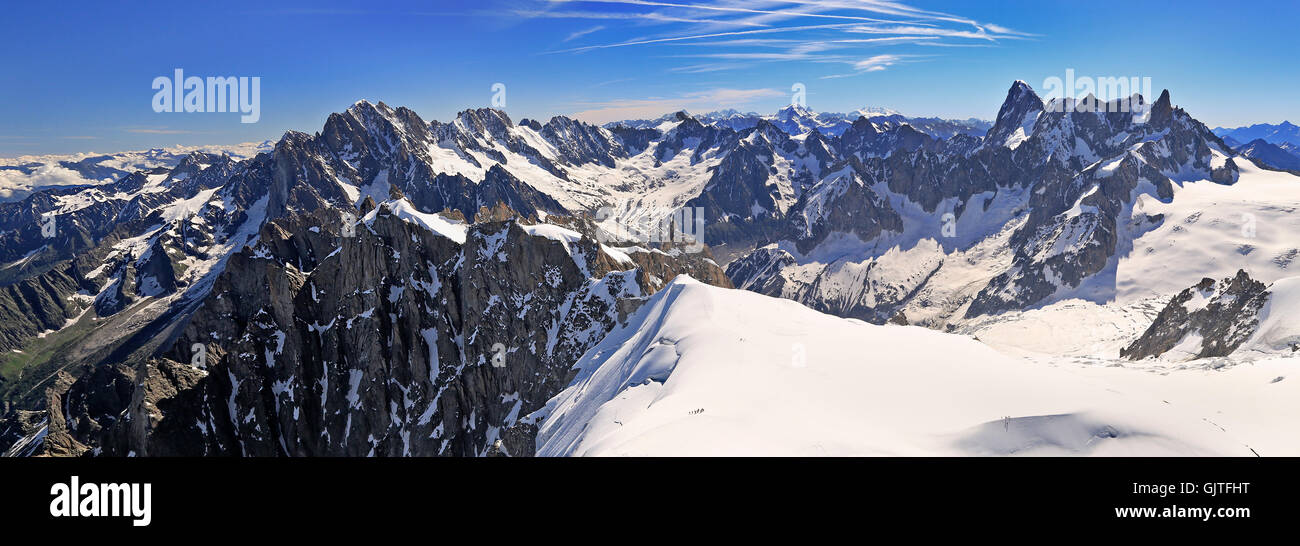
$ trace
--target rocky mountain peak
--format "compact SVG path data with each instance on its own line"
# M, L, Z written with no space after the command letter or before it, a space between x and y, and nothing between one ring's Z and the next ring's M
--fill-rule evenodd
M566 136L576 130L585 130L590 127L595 127L581 121L562 115L557 115L550 118L543 127L550 127L552 131L558 136Z
M355 103L344 112L344 114L357 120L364 125L382 124L385 125L396 125L397 111L382 101L374 103L364 99Z
M1254 334L1259 325L1259 314L1269 300L1268 286L1254 279L1244 270L1239 270L1234 276L1220 280L1207 278L1174 296L1140 338L1121 350L1120 357L1138 360L1175 351L1188 358L1201 358L1225 356L1232 353Z
M1167 89L1162 91L1158 99L1151 105L1149 123L1156 127L1167 127L1173 120L1174 109L1172 105L1169 91Z
M1300 152L1295 146L1288 143L1274 144L1262 138L1258 138L1236 148L1236 152L1269 169L1280 170L1300 171Z
M670 250L615 252L560 225L525 223L504 203L483 209L482 222L466 225L414 211L409 202L398 199L379 205L347 237L333 209L287 214L262 225L255 243L234 254L209 296L154 357L63 377L49 389L47 407L70 413L53 415L49 439L31 453L82 453L96 446L104 455L381 455L483 455L494 449L513 455L531 455L536 423L523 419L570 382L573 362L666 282L683 273L731 286L707 252L692 256ZM153 248L154 258L142 260L136 279L145 283L166 272L163 252ZM4 438L6 448L31 432L25 429ZM195 345L204 347L205 360L191 358ZM468 230L450 238L438 229Z
M753 129L747 132L747 134L759 134L770 144L781 146L785 141L789 140L789 136L777 126L767 120L760 120Z
M1008 104L1017 105L1031 105L1036 101L1040 106L1042 103L1042 99L1031 86L1022 80L1016 80L1009 89L1003 104L1004 109Z
M1010 88L991 129L988 133L988 142L1003 145L1009 145L1013 136L1018 132L1023 135L1027 134L1032 131L1032 126L1037 115L1044 111L1044 103L1037 93L1023 81L1017 80Z
M358 206L358 209L361 215L363 216L375 209L377 205L375 201L371 195L367 195Z
M596 126L564 116L513 123L504 112L487 108L465 110L449 123L423 122L409 109L361 101L330 117L319 135L288 131L269 152L241 162L190 153L176 168L154 167L101 187L48 189L0 212L4 263L17 263L42 246L34 214L77 208L60 220L60 231L77 245L57 259L36 253L31 264L0 272L24 283L0 297L0 308L42 308L41 320L0 331L0 349L15 348L34 334L61 327L80 312L78 290L94 296L97 318L108 318L128 304L156 307L161 317L139 340L167 344L174 366L187 367L189 343L169 345L195 312L200 316L190 338L220 330L224 375L202 387L204 411L224 428L197 444L217 453L238 453L243 440L257 453L276 454L281 436L291 453L404 454L403 433L415 431L417 453L479 453L490 435L526 437L502 400L520 392L530 408L563 381L574 352L592 342L647 294L680 273L728 282L712 258L669 243L641 250L608 248L571 222L598 208L625 204L651 211L703 208L704 236L740 285L838 314L880 323L905 313L909 323L939 327L1050 301L1096 278L1134 238L1163 220L1132 208L1144 191L1167 205L1177 181L1205 179L1235 181L1234 160L1216 152L1214 136L1162 94L1148 127L1121 113L1046 112L1041 99L1025 82L1015 82L984 142L961 131L943 139L925 119L862 115L850 119L790 106L777 114L722 122L679 112L647 125ZM512 324L507 333L536 341L528 374L490 370L493 321ZM972 262L989 276L959 289L943 286L957 254L980 243L1008 249L997 261ZM549 327L583 330L563 357L544 356ZM431 350L449 371L464 365L471 375L430 383ZM599 309L599 318L543 316L541 309ZM417 409L394 392L380 394L387 380L419 394ZM356 237L342 235L340 217L361 207ZM398 403L402 416L381 417L364 405ZM412 363L392 377L373 365L380 362ZM1225 294L1248 294L1245 281L1225 284ZM176 187L158 183L163 174L186 183ZM286 364L282 371L240 355ZM829 252L837 256L833 264L810 263ZM364 425L378 443L351 433ZM240 305L238 326L223 314ZM155 361L137 372L172 369ZM348 402L348 392L360 393L361 409ZM782 124L803 114L816 123ZM303 409L302 421L279 407ZM184 270L205 267L202 279ZM354 370L363 381L349 390ZM447 436L430 437L441 423ZM943 234L951 221L959 236ZM238 415L228 415L232 393Z
M790 104L778 110L777 115L778 119L786 120L790 120L802 118L811 118L817 116L814 112L805 106L797 104Z
M457 122L467 130L475 134L490 135L502 139L506 138L507 130L514 126L508 115L503 111L491 108L466 109L457 114Z
M879 134L880 132L875 125L866 116L860 116L852 123L849 130L852 131L863 134Z

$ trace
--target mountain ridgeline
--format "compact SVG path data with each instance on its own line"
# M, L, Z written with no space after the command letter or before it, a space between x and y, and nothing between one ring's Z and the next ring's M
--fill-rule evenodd
M1135 207L1141 195L1168 202L1179 183L1203 179L1230 186L1240 177L1231 148L1163 94L1137 112L1121 111L1118 100L1091 111L1068 99L1046 103L1024 82L1014 83L992 124L901 117L895 113L865 112L853 119L788 108L774 116L673 114L660 120L596 126L568 118L514 121L499 109L465 110L449 122L425 121L409 109L362 101L328 118L319 134L291 132L251 159L195 152L173 166L131 173L101 184L39 189L19 201L0 203L0 284L0 395L5 401L0 447L23 455L532 455L538 411L574 379L574 364L676 275L798 301L817 310L876 323L895 321L945 328L972 318L1032 307L1083 290L1102 290L1127 244L1164 221ZM661 225L685 209L703 220L701 252L673 238L647 238L627 226Z

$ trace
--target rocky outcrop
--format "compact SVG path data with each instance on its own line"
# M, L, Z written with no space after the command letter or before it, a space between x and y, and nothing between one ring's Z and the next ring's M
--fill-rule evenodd
M1270 143L1262 139L1255 139L1236 148L1238 153L1253 160L1264 167L1275 170L1300 171L1300 155L1282 146ZM1289 145L1293 150L1295 145Z
M11 410L0 414L0 456L11 457L26 457L36 455L42 447L47 429L48 411Z
M363 101L329 119L319 135L289 131L265 153L244 161L193 153L172 167L131 174L105 186L57 188L32 194L22 203L5 204L4 263L0 270L0 310L11 313L0 340L15 349L43 331L58 330L89 305L88 332L64 335L23 381L38 408L60 406L41 443L50 454L75 455L98 449L107 454L526 454L532 447L514 406L530 411L567 379L567 366L650 293L683 272L723 286L730 282L708 253L683 252L666 244L623 253L565 231L533 226L536 219L567 212L557 199L516 177L515 165L568 180L567 169L586 165L613 166L640 137L660 138L658 131L613 132L561 117L525 126L538 135L523 135L502 111L466 110L450 123L426 123L409 110ZM434 153L451 153L481 177L446 171ZM40 233L40 215L58 210L56 240ZM701 150L717 148L728 133L707 129ZM347 212L366 219L343 235ZM118 385L137 385L111 401L96 392L118 392ZM682 146L697 144L686 129L674 136ZM483 222L465 226L463 218L488 210ZM425 221L449 225L461 235L441 233ZM511 365L503 371L491 363L502 357Z
M19 348L23 341L41 333L62 328L84 308L84 303L77 302L73 296L85 286L75 264L68 263L62 267L8 286L0 287L0 323L5 324L0 330L0 351L8 351Z
M690 151L690 162L695 163L701 160L706 152L728 149L739 140L739 134L728 128L719 128L709 125L704 125L683 110L674 115L677 126L664 133L655 150L655 159L661 163L667 161L684 151Z
M1231 354L1254 334L1259 325L1259 314L1269 300L1269 293L1265 284L1254 280L1242 269L1235 276L1219 281L1207 278L1176 295L1159 314L1142 336L1121 350L1120 357L1136 360L1163 355L1177 348L1194 358L1219 357Z
M934 151L940 146L940 142L906 124L883 130L878 129L876 124L863 117L854 122L840 137L840 154L845 157L853 156L863 160L874 157L886 157L898 151L915 151L923 148Z
M902 218L878 193L870 188L867 181L857 174L858 170L850 170L845 174L826 178L803 195L795 207L790 222L797 249L803 253L809 252L824 241L832 233L846 233L855 235L860 241L870 241L888 231L900 233L903 229Z
M122 364L113 364L79 370L77 376L65 371L60 371L52 385L46 389L48 420L48 431L39 454L54 456L79 456L90 452L104 430L118 425L134 389L133 381L134 375L130 367Z
M23 411L48 411L40 393L54 393L66 414L45 428L49 448L68 455L97 448L108 454L391 455L415 454L526 455L534 424L521 419L567 380L569 363L676 274L790 298L820 310L879 323L904 315L914 323L940 327L944 318L917 308L933 304L969 317L1025 308L1068 292L1112 266L1126 239L1160 224L1162 217L1131 214L1136 193L1170 199L1173 185L1192 175L1231 185L1238 169L1219 139L1162 95L1140 123L1129 113L1056 111L1018 81L985 139L958 128L945 140L919 120L876 112L830 121L793 106L774 118L715 123L681 112L650 125L597 127L563 117L515 124L499 109L465 110L448 122L425 122L410 110L362 101L328 119L319 134L290 132L252 159L191 153L173 168L148 168L93 187L47 188L0 208L0 349L22 349L43 332L62 329L32 367L7 376L0 392L16 403L11 387L22 381ZM705 251L640 241L600 242L582 222L604 206L626 215L614 221L661 220L684 206L703 209ZM953 255L1005 227L1007 259L963 294L916 301ZM135 385L128 393L89 403L93 391ZM56 237L41 233L41 220L56 214ZM985 232L948 237L949 224ZM71 331L64 325L84 311L88 316Z
M535 424L521 420L569 383L574 361L675 275L684 273L728 286L727 277L706 254L668 248L622 253L555 224L529 224L511 211L474 225L406 218L409 202L399 199L381 203L345 236L340 216L328 209L279 219L263 227L256 245L234 255L202 306L162 356L134 367L135 389L116 406L125 417L88 435L65 435L84 445L98 445L106 455L321 455L376 456L531 454ZM103 420L89 415L82 420L100 424Z
M859 119L838 138L835 158L780 219L768 220L761 233L747 240L759 248L753 261L733 252L739 265L728 269L735 284L782 297L793 297L815 308L875 321L885 321L925 287L912 284L934 272L898 271L899 278L872 278L889 289L867 282L866 269L897 243L904 250L927 239L937 242L945 256L968 247L1009 227L1010 264L987 264L995 273L954 302L944 303L951 311L937 322L968 319L1025 308L1071 292L1114 265L1125 243L1161 225L1164 218L1131 212L1141 192L1166 201L1173 198L1175 180L1204 178L1223 184L1234 184L1239 173L1225 144L1206 127L1172 104L1167 91L1148 107L1140 95L1131 102L1059 99L1047 104L1024 82L1014 83L988 136L981 140L955 138L941 143L898 127L884 130L871 120ZM717 243L723 229L751 233L733 215L724 222L711 218L709 243ZM774 261L768 242L800 255ZM861 243L855 248L838 235L852 235ZM734 184L719 184L713 192L734 191ZM819 253L833 234L836 246ZM721 242L746 241L734 236Z
M598 127L562 116L555 116L547 123L535 128L557 151L562 158L571 165L598 164L610 168L614 168L616 160L626 158L627 154L618 138L607 131L602 130Z
M633 250L624 249L644 278L638 278L638 284L647 288L648 293L656 292L671 281L678 275L684 274L704 283L727 288L733 287L729 278L714 260L711 253L707 247L697 251L675 247L669 243L654 248L646 249L639 247Z
M788 252L779 248L775 245L769 245L752 252L728 264L726 271L729 278L743 280L743 284L736 285L738 288L781 297L787 293L786 289L787 281L782 272L797 264L797 260Z

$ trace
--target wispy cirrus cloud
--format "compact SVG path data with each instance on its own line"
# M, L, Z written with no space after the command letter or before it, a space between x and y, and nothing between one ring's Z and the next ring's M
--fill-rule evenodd
M674 73L689 74L699 74L724 71L747 67L752 65L752 63L740 63L732 62L730 63L705 63L684 65L670 68L669 71Z
M896 63L902 59L899 55L878 55L867 59L853 63L854 68L860 71L866 71L866 72L882 70Z
M593 27L573 32L564 39L564 42L568 42L581 37L597 32L606 28L604 25L598 25Z
M1001 36L990 34L982 29L972 30L963 30L917 26L856 26L846 30L846 32L855 33L901 35L906 34L955 38L963 38L975 40L995 41L999 39L1023 39L1019 36Z
M737 13L772 15L792 17L802 17L873 22L888 22L877 18L838 14L828 14L815 11L777 10L747 8L731 5L685 4L644 0L551 0L556 3L571 2L591 2L611 4L619 4L654 7L679 8L683 9Z
M853 69L849 72L822 76L821 79L832 79L848 77L874 72L880 72L898 64L910 62L918 62L928 56L921 55L879 54L862 59L844 62Z
M985 29L998 35L1030 37L1038 35L1018 31L993 23L984 23L968 18L946 13L919 9L898 2L870 0L860 0L850 3L832 0L783 0L788 3L815 6L830 9L859 9L879 14L915 18L922 21L930 21L942 23L952 23L971 26L982 30Z
M822 78L838 78L878 72L926 57L907 47L985 47L1007 41L1034 39L1037 35L955 14L922 9L890 0L714 0L696 3L667 0L541 0L543 9L516 10L515 14L530 18L602 19L600 36L618 36L619 25L635 25L637 34L617 40L586 40L596 31L578 30L560 40L565 46L542 52L546 54L572 54L611 49L647 49L650 56L707 59L718 62L692 62L667 69L676 73L704 73L749 68L757 64L802 62L829 65L840 64L852 67L850 72L828 70ZM661 48L695 46L708 49L700 53L663 52ZM905 48L899 52L880 52L880 48Z
M843 27L852 25L812 25L797 27L783 27L748 30L681 36L676 36L628 41L615 43L585 46L556 51L551 53L564 53L586 51L590 50L656 44L679 41L742 35L779 33L784 32L793 32L820 29Z
M568 19L580 19L637 22L642 23L686 23L698 25L717 25L728 26L761 27L765 25L751 22L701 18L671 16L658 13L617 13L593 11L550 11L517 9L511 12L515 15L527 18Z

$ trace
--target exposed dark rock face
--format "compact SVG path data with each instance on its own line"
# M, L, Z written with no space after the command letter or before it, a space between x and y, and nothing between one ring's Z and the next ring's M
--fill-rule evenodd
M656 131L613 132L562 117L527 125L536 135L526 138L502 111L466 110L450 123L426 123L409 110L363 101L329 119L319 135L288 131L269 151L244 161L208 154L190 154L173 167L133 173L104 186L52 188L0 206L0 316L9 319L0 334L3 349L22 347L42 332L59 330L80 314L89 314L83 328L43 347L38 366L19 394L0 380L5 397L46 398L35 406L60 405L32 452L75 456L96 448L107 454L528 454L530 424L517 421L568 381L568 365L644 298L680 273L729 287L730 281L708 254L660 248L605 252L595 241L530 227L536 218L568 212L555 197L523 181L504 165L523 161L565 182L569 169L592 164L607 168L663 135ZM486 210L485 220L468 228L464 244L418 226L417 216L440 210L451 225ZM735 139L734 132L687 127L673 135L676 144L709 151ZM481 180L442 170L435 153L453 153L468 169L481 168ZM28 423L8 411L6 444L28 437ZM342 236L347 210L364 217L354 236ZM97 392L137 385L108 404ZM55 211L54 237L42 231L42 219ZM501 370L488 359L500 353L509 365ZM391 204L404 203L400 219Z
M798 233L796 247L800 252L807 253L826 239L832 232L851 233L860 240L869 241L888 231L900 232L903 228L902 219L879 194L872 190L864 180L853 170L842 176L828 177L803 195L795 208L796 214L791 217L790 226Z
M878 130L875 124L865 118L860 118L840 136L840 153L843 157L854 156L861 160L873 157L886 157L898 151L912 152L924 148L934 152L940 147L940 142L908 125L902 125L883 131Z
M1243 269L1233 277L1217 281L1208 278L1176 295L1159 314L1143 335L1121 351L1121 357L1136 360L1162 355L1183 343L1185 349L1193 353L1192 358L1228 356L1253 335L1259 325L1259 313L1268 301L1269 295L1265 284L1252 279Z
M1044 103L1031 88L1023 81L1016 81L1010 88L998 113L993 126L987 134L987 141L1004 144L1019 132L1024 136L1028 137L1028 131L1032 130L1036 119L1044 110Z
M699 207L706 219L712 219L705 231L705 239L733 244L750 244L781 235L772 221L780 213L772 193L779 191L775 186L767 183L769 165L759 153L750 147L742 145L727 155L711 177L709 184L700 196L687 203L687 207Z
M1174 176L1211 179L1222 184L1233 184L1239 174L1225 144L1206 127L1172 104L1166 91L1149 107L1136 95L1131 103L1065 99L1046 104L1026 84L1015 82L986 138L979 140L956 138L941 142L903 127L883 129L864 117L839 136L832 160L826 162L817 184L807 188L780 218L745 222L737 204L723 203L718 208L732 213L723 224L710 216L710 243L744 242L758 247L787 240L798 254L811 255L833 234L852 234L870 250L863 254L840 254L837 261L820 260L816 270L805 267L795 255L781 261L784 274L758 264L773 264L771 250L759 249L754 260L744 260L744 252L727 254L743 263L731 269L733 283L771 295L790 296L815 308L881 322L892 316L896 307L922 288L902 279L888 297L880 299L876 289L849 262L868 263L889 247L876 246L877 241L932 239L940 242L948 253L956 243L940 229L908 222L903 212L910 205L953 226L973 215L973 223L1016 226L1009 243L1014 255L1010 264L972 295L955 318L996 314L1033 305L1075 288L1114 265L1116 255L1128 241L1160 225L1162 217L1129 214L1138 193L1149 193L1161 200L1173 199ZM735 191L739 184L730 183L705 192ZM841 287L834 290L813 287L819 283ZM757 175L743 176L755 188Z
M655 151L657 161L664 162L684 151L691 151L691 163L700 162L705 152L716 149L720 150L729 148L739 140L738 133L728 128L720 129L712 126L704 125L683 111L676 114L678 125L664 134Z
M626 151L631 155L639 154L647 148L652 141L659 139L663 135L660 131L651 128L635 129L624 126L614 126L609 129L611 133L618 137L622 143Z
M638 277L638 284L647 288L647 295L661 289L678 275L684 274L705 283L726 288L733 288L729 278L713 259L707 246L698 252L684 251L667 243L663 248L654 248L643 251L629 251L628 255L644 277Z
M879 264L872 260L857 262L849 258L838 259L820 268L800 268L795 258L788 252L773 245L758 250L728 265L728 274L734 278L746 278L751 284L738 287L796 301L811 308L830 314L882 324L898 314L900 310L929 280L942 264L942 260L925 260L915 263L910 276L900 278L880 272ZM806 274L787 275L790 270L810 272ZM854 291L843 291L844 286L855 287Z
M107 455L349 455L360 456L532 454L532 424L519 421L569 383L572 363L656 290L680 272L729 286L726 276L707 256L668 249L631 253L632 262L622 262L591 239L561 241L548 237L550 226L530 226L515 218L467 226L464 244L397 217L388 201L358 222L354 237L344 237L335 212L324 209L271 222L262 229L257 244L233 256L209 296L162 358L137 366L133 374L141 386L130 393L126 418L112 426L71 435L82 445L100 445Z
M1064 162L1052 162L1038 175L1041 182L1030 200L1028 221L1015 235L1012 242L1017 251L1015 267L992 281L974 300L966 316L996 313L1038 302L1062 289L1074 287L1111 264L1122 237L1134 237L1157 226L1160 218L1140 218L1127 226L1120 225L1142 182L1150 183L1157 198L1165 200L1173 198L1173 182L1165 173L1198 172L1219 183L1234 184L1238 171L1230 158L1217 168L1213 164L1214 154L1226 148L1205 126L1171 105L1167 91L1150 107L1149 122L1135 125L1131 114L1111 105L1100 112L1078 112L1072 102L1064 106L1064 113L1041 116L1031 137L1019 148L1042 153L1053 146L1059 149L1070 134L1088 145L1094 156L1113 158L1086 166L1077 154ZM1130 133L1157 135L1158 139L1142 140L1127 150L1114 144L1117 135L1128 135L1125 146L1135 139Z
M0 330L0 351L8 351L18 348L24 340L43 332L60 329L80 312L81 306L71 298L84 287L74 264L65 264L63 268L51 270L38 276L32 277L11 285L0 287L0 322L6 326Z
M1131 202L1140 180L1154 183L1159 196L1165 199L1172 198L1172 183L1158 171L1132 156L1127 156L1112 171L1102 172L1096 167L1082 173L1068 183L1062 180L1061 187L1080 186L1096 189L1077 199L1078 206L1049 217L1036 211L1059 210L1060 206L1043 203L1036 207L1032 205L1027 227L1018 231L1013 238L1013 247L1017 249L1013 269L996 277L976 297L966 313L970 317L1024 307L1047 298L1063 288L1078 286L1088 277L1101 271L1113 260L1120 241L1122 213ZM1126 227L1134 236L1159 226L1159 218L1138 218ZM1064 196L1052 197L1049 192L1035 194L1031 202L1058 199L1060 203L1071 199Z
M786 280L780 273L787 268L797 264L795 258L787 252L778 248L774 244L756 250L728 264L727 269L727 276L733 279L743 279L745 283L736 287L770 295L779 295L786 292Z
M80 378L61 370L46 391L46 430L42 441L33 447L32 455L61 456L78 456L90 454L100 434L118 423L132 395L134 375L128 365L107 365L95 367L88 366L77 372Z
M627 158L627 154L618 138L612 134L595 126L561 116L556 116L543 126L536 128L547 141L552 144L564 159L572 165L582 165L590 163L596 163L610 168L614 167L617 159Z
M471 216L479 207L501 202L528 215L536 212L561 213L567 212L555 199L528 185L497 165L487 165L475 158L477 153L499 163L509 162L502 152L488 145L487 140L521 156L558 178L568 178L562 166L543 156L510 130L514 125L503 112L487 109L463 111L452 123L426 123L409 109L361 101L343 113L331 114L322 133L315 137L297 133L287 134L282 155L293 158L286 165L308 169L304 172L278 168L286 180L285 189L319 192L321 200L336 203L351 202L344 183L380 200L392 185L422 210L434 211L452 209ZM604 138L603 134L592 135L592 127L565 119L554 119L548 126L557 139L559 130L577 141L558 148L577 164L592 161L600 149L618 156L617 143ZM436 172L439 162L430 153L440 145L453 146L458 160L486 171L484 180L472 180L459 173ZM272 200L270 211L274 217L280 209L282 197ZM287 183L305 178L306 184ZM298 205L297 210L311 210Z
M44 442L48 412L44 411L14 410L10 412L0 413L0 456L15 457L35 456Z
M1266 168L1278 170L1300 171L1300 154L1295 151L1299 149L1287 142L1280 145L1270 143L1262 139L1257 139L1236 147L1236 151Z
M679 274L796 300L819 310L875 322L927 318L908 307L957 250L978 240L942 236L928 217L1007 228L1010 264L970 289L951 313L973 316L1024 308L1070 290L1112 267L1125 242L1164 220L1130 213L1138 192L1167 201L1189 176L1234 184L1238 171L1224 143L1162 95L1141 122L1128 112L1080 112L1044 102L1018 81L983 139L965 126L881 114L827 121L794 106L769 119L710 121L679 112L655 123L598 127L561 116L516 124L498 109L465 110L448 122L426 122L408 109L362 101L330 117L316 135L290 131L265 152L245 160L191 153L174 166L124 174L104 185L47 188L0 208L0 350L33 349L18 372L0 376L0 397L17 405L0 421L6 443L35 439L30 410L50 417L29 453L297 455L528 455L535 424L520 420L569 381L569 365L647 297ZM591 214L610 204L642 209L658 214L695 206L704 212L704 253L676 244L597 244ZM905 272L880 261L891 247L921 251ZM57 230L41 229L52 213Z
M128 204L119 200L94 200L95 198L116 193L117 188L87 189L76 187L66 187L37 192L18 202L0 203L0 285L12 284L26 278L44 273L94 246L97 240L106 236L117 226L117 217ZM92 202L77 211L61 212L63 199L75 199L74 194L84 190L93 195L86 198ZM133 175L113 185L128 186L128 179L138 178L143 179L143 175Z
M901 220L874 188L885 182L891 191L929 191L938 185L939 174L928 169L939 157L923 150L939 150L937 142L905 125L882 131L862 117L839 138L829 139L814 130L798 142L765 120L740 133L736 145L727 151L702 193L685 206L700 208L707 219L705 238L716 250L725 245L728 261L754 248L782 240L795 240L802 251L813 248L834 230L854 234L863 240L871 240L885 231L902 229Z

